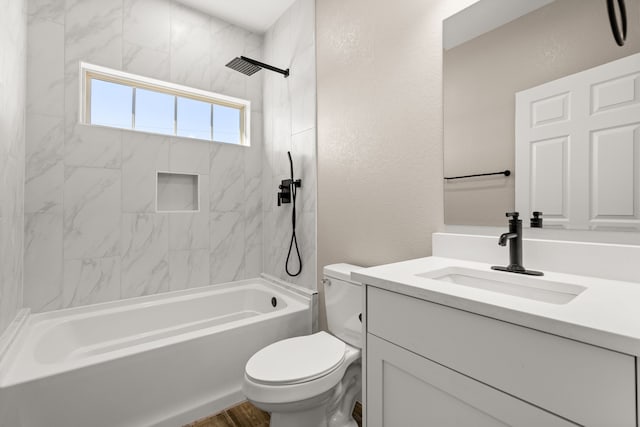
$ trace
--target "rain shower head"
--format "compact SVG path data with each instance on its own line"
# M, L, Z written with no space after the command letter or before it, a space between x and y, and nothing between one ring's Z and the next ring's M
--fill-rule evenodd
M289 76L289 69L283 70L261 62L252 59L244 56L240 56L235 58L225 65L234 70L242 73L246 75L250 76L254 74L264 68L284 75L285 78Z

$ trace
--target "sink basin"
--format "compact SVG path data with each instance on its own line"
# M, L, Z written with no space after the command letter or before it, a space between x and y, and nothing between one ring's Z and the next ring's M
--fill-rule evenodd
M459 267L449 267L418 274L417 276L484 290L555 304L567 304L587 288L578 285L554 281L550 281L543 278L526 276L512 273L489 270L483 270Z

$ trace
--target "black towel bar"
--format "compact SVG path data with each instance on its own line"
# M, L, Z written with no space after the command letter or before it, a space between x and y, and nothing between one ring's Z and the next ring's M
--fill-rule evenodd
M505 171L488 173L476 174L468 175L452 177L446 177L443 179L448 180L452 180L466 178L477 177L495 175L502 175L507 176L507 177L511 175L511 171L509 170L503 170Z

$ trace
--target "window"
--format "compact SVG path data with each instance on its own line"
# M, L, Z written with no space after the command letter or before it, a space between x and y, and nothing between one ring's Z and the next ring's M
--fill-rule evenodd
M250 145L249 134L250 102L245 100L148 78L81 62L81 73L83 106L81 122L89 124L204 140L241 145Z

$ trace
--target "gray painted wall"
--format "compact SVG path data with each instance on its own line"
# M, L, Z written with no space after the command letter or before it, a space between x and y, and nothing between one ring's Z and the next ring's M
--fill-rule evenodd
M409 0L397 3L380 0L321 0L317 4L318 94L318 269L335 262L348 262L366 266L431 255L431 233L443 228L442 132L442 19L473 3L473 0Z

